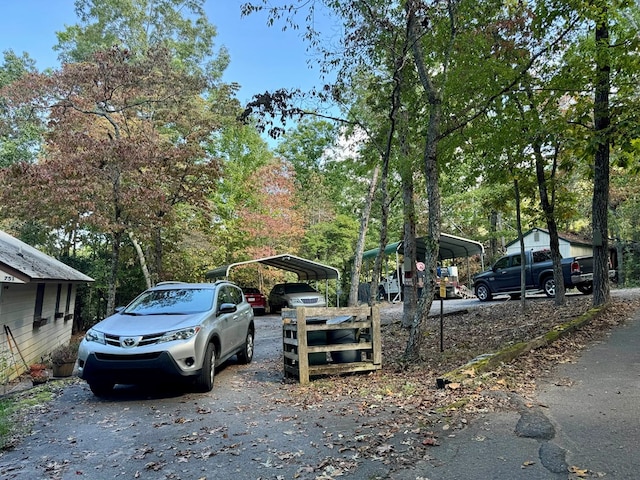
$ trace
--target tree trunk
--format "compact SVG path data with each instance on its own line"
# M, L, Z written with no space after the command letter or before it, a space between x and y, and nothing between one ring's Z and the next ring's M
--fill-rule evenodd
M594 132L596 149L594 157L594 187L592 203L593 241L594 270L593 275L593 306L599 306L608 302L610 298L610 291L608 275L609 256L608 239L608 215L609 193L610 117L609 106L610 74L608 16L606 6L602 6L603 11L596 21L595 33L596 51L595 102L594 103Z
M405 277L411 280L405 284L403 292L403 311L402 326L406 328L411 327L412 321L415 314L417 299L417 279L416 262L417 258L416 249L416 227L415 212L414 195L413 172L409 169L403 169L402 172L404 231L404 255Z
M379 280L382 269L382 260L385 255L384 251L388 242L388 220L389 204L388 183L389 161L389 156L384 155L383 158L383 163L381 179L381 208L379 246L378 254L375 259L370 290L370 305L377 303Z
M147 265L145 256L143 251L140 245L135 238L132 232L129 232L129 237L137 253L142 272L145 279L146 287L151 289L152 285L152 281Z
M108 284L107 301L107 307L106 316L112 315L115 311L115 305L117 281L119 262L119 256L122 237L122 232L113 233L112 240L111 263L110 276Z
M517 231L520 247L520 294L520 300L521 310L524 314L526 310L526 270L525 249L521 216L521 204L519 184L513 170L511 172L513 177L514 191L516 206L516 223Z
M545 219L550 238L550 247L555 287L555 305L560 306L565 305L565 294L564 277L561 263L562 257L560 251L558 230L555 215L555 190L553 186L556 178L557 166L557 157L559 148L557 144L553 154L553 159L549 177L545 174L546 168L546 163L541 140L536 136L532 142L532 146L535 160L536 176L540 198L540 203ZM529 99L530 112L538 112L538 107L534 100L533 92L527 88L527 95ZM551 186L551 192L549 192L549 186ZM525 117L523 110L523 120Z
M370 182L368 194L366 198L364 207L362 210L359 233L351 273L350 288L348 302L348 306L358 306L358 292L360 281L360 275L362 264L362 256L364 251L365 241L373 201L377 185L380 168L376 165ZM369 292L373 295L376 292Z
M439 177L437 161L437 146L441 120L442 100L439 92L433 83L426 65L420 43L416 13L409 1L406 6L407 12L409 37L412 48L414 61L421 84L425 90L430 111L428 121L424 152L424 173L427 185L428 215L428 235L425 240L425 288L419 300L412 324L404 356L407 361L419 359L422 346L425 338L423 332L435 293L436 285L435 283L441 224ZM455 37L455 29L452 23L451 35Z
M497 211L493 209L490 214L490 232L491 234L489 242L489 254L491 259L496 258L498 253L498 242L497 235L499 215Z

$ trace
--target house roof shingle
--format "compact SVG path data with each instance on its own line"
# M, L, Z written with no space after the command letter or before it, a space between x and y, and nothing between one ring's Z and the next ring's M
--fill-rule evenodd
M14 276L23 282L27 283L33 281L58 281L62 280L73 282L93 282L92 278L57 260L43 253L29 245L13 237L5 232L0 231L0 270ZM0 283L4 279L0 277Z

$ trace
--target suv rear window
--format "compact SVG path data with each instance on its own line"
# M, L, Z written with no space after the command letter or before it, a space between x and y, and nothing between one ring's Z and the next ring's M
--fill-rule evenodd
M538 250L540 251L536 251L532 252L533 262L536 263L544 262L550 260L551 260L551 251L549 250Z

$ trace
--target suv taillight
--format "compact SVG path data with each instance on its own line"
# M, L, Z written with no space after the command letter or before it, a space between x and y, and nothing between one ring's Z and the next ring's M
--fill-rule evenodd
M577 262L579 261L573 261L571 264L571 273L573 274L580 273L581 271L580 264Z

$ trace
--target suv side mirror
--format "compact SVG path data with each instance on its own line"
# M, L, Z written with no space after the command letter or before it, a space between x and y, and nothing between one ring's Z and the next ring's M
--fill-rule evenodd
M218 309L218 314L222 314L231 313L237 311L237 305L233 303L222 303Z

